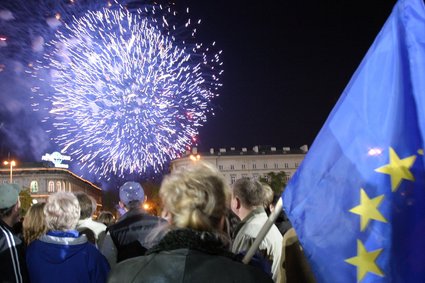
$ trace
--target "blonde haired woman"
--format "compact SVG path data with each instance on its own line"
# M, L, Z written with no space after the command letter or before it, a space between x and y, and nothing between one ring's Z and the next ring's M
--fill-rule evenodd
M81 237L75 229L80 216L80 208L78 200L74 194L67 192L60 192L50 195L44 208L44 213L48 230L46 234L32 242L27 249L26 258L31 283L44 282L59 282L63 283L84 282L105 282L109 271L109 266L105 257L99 252L95 246L88 242L84 234Z
M228 201L228 186L218 170L213 166L200 162L196 164L174 172L165 178L160 189L160 195L164 208L168 215L169 223L168 231L159 243L148 251L145 256L138 257L127 260L119 264L113 269L109 278L109 282L243 282L273 282L263 271L255 267L244 265L238 261L234 255L228 251L228 242L223 231Z
M23 234L24 240L27 246L33 241L44 235L47 231L43 209L44 209L45 203L38 203L34 204L30 207L25 215L23 222Z

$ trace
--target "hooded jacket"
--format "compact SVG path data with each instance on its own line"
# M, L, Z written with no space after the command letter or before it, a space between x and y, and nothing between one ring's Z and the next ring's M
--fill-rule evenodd
M88 242L86 237L83 235L79 237L78 231L66 231L68 232L58 231L50 231L39 239L32 242L27 249L26 259L31 282L33 283L44 282L59 282L63 283L70 282L105 282L110 269L106 258L97 250L95 246Z

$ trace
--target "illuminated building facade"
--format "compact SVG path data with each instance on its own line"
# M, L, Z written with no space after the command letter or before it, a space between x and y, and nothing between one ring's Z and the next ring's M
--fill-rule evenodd
M25 163L19 164L19 161L14 168L13 166L13 182L28 190L33 200L40 201L45 201L50 194L61 191L72 192L82 191L95 198L95 199L98 204L98 210L102 205L102 192L101 188L86 180L78 176L69 170L64 168L52 167L50 162L34 163ZM0 183L10 183L9 175L11 170L6 167L0 169Z
M212 147L208 153L197 152L196 147L189 151L182 157L171 162L171 170L186 166L191 163L201 160L215 165L224 176L229 184L233 184L235 180L245 177L257 179L261 177L267 177L267 173L273 172L277 173L281 172L285 172L288 180L292 177L304 158L309 148L305 145L298 149L292 149L288 147L279 148L273 147L264 147L256 146L251 150L244 148L238 150L234 148L227 149L223 148L216 150Z

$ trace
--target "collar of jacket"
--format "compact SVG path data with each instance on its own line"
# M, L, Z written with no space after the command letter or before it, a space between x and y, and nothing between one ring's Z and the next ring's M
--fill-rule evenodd
M11 227L5 222L1 219L0 220L0 225L5 227L12 232L15 232L13 228Z
M235 238L239 231L245 224L246 223L256 215L264 213L265 215L266 213L263 207L258 207L254 209L243 219L243 220L239 222L234 231L232 235L233 235L233 238Z
M75 230L69 230L67 231L49 231L44 235L39 238L40 241L53 244L66 245L78 245L83 244L87 242L87 237L84 235L79 236L79 232Z
M221 238L220 235L209 232L203 231L198 231L190 229L176 229L168 232L157 245L148 250L146 254L157 253L163 251L167 251L179 249L188 249L197 250L209 254L225 256L236 260L236 256L228 250L228 248L224 242Z

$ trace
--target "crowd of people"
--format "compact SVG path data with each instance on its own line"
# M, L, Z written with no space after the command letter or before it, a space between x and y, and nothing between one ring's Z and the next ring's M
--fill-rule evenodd
M50 195L45 203L38 203L31 206L24 217L21 235L12 228L20 221L19 187L14 184L0 184L0 265L2 269L0 282L286 282L290 282L285 274L285 247L283 235L290 229L290 221L282 214L278 219L278 226L272 225L249 264L243 264L241 260L250 248L274 207L276 200L270 187L255 180L242 178L229 187L219 171L212 165L200 162L180 169L164 177L159 193L162 203L162 216L149 215L141 207L146 198L143 188L136 182L126 182L119 189L120 203L125 212L116 220L111 212L103 211L95 218L97 202L85 193L58 192ZM306 281L314 281L313 276Z

